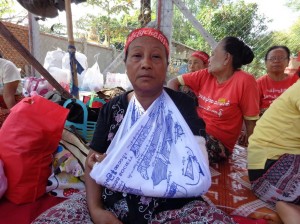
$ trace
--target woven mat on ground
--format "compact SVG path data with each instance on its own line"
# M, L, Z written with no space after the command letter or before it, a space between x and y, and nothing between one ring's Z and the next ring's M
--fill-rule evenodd
M275 212L275 208L259 199L252 193L248 177L248 173L246 168L247 164L247 157L246 148L236 145L233 153L228 161L218 164L214 164L210 167L212 175L212 185L208 192L204 197L209 202L214 204L228 214L233 215L251 218L260 219L264 218L275 223L280 223L277 213Z

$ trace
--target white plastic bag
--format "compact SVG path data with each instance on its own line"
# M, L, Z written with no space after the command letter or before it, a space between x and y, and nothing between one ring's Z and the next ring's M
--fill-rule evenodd
M66 91L70 91L71 79L72 81L71 72L68 70L55 67L50 67L49 70L49 72L53 77Z
M76 52L75 55L76 60L78 61L84 70L86 70L88 67L87 57L82 53L78 52ZM60 68L65 69L66 69L71 71L70 66L70 57L69 53L66 53L62 59L62 67Z
M67 54L66 52L61 50L62 49L57 48L57 50L52 51L48 51L45 58L44 63L44 68L49 71L49 68L52 67L62 68L62 58Z
M98 92L99 91L103 88L103 75L100 71L99 65L96 61L95 64L90 68L88 68L84 75L84 77L82 85L80 89L84 91Z
M104 87L106 88L110 88L121 87L126 90L128 90L132 89L132 86L128 78L127 74L119 73L112 73L108 72L106 76L106 79Z
M4 165L2 160L0 158L0 200L6 191L7 189L7 179L4 172Z
M40 78L36 77L26 77L25 79L24 77L24 82L23 87L24 91L23 91L25 96L31 96L35 93L39 95L44 96L47 92L55 90L54 89L52 86L45 78L41 77Z

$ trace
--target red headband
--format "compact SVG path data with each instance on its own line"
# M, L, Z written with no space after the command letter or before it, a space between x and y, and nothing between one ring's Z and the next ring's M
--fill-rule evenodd
M132 41L139 37L145 36L149 36L155 38L161 42L164 46L166 48L167 54L168 56L169 54L169 45L168 40L164 34L160 31L156 29L147 27L143 28L140 28L135 30L131 32L127 38L127 40L125 46L125 52L127 52L128 48Z
M206 64L208 61L209 57L205 52L199 51L195 51L191 56L199 58L201 60Z

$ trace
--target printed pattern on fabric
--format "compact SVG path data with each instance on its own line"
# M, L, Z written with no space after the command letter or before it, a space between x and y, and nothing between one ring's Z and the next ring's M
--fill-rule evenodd
M125 115L125 109L121 108L121 105L118 103L112 106L113 113L113 119L115 123L110 126L109 130L108 139L106 139L110 142L112 141L114 137L116 132L121 124L122 120L123 121Z
M31 224L46 224L44 223L51 224L71 224L69 223L76 224L93 224L93 223L90 217L87 205L86 197L83 193L81 194L77 194L72 198L60 203L57 205L47 210L34 220Z
M259 111L259 96L256 81L254 76L241 70L235 72L231 78L222 84L218 84L216 78L209 73L207 68L195 72L184 74L180 76L183 80L183 84L189 86L196 95L198 99L198 109L197 107L198 115L206 122L206 132L222 142L222 143L231 153L241 131L244 116L258 119ZM211 88L202 88L208 86Z
M132 98L124 119L117 133L107 151L107 155L101 163L96 164L90 174L98 184L117 191L131 193L137 195L168 198L182 198L199 196L206 192L210 185L210 174L208 166L201 149L205 148L205 144L201 145L197 144L193 134L184 119L171 99L164 91L159 98L145 111L135 97Z
M134 223L143 224L149 223L150 224L170 223L179 224L190 223L199 224L213 223L224 224L235 224L235 222L227 215L219 209L212 205L211 205L203 201L197 200L187 204L181 208L158 213L151 218L152 213L145 213L145 219L141 220L139 216L133 216L130 220L125 218L121 219L124 224ZM74 195L76 196L67 200L66 200L44 212L30 224L67 224L71 223L78 224L93 224L88 210L85 192ZM129 208L126 208L126 203L124 199L115 204L115 209L111 210L114 214L118 213L119 218L127 212ZM151 202L146 198L141 198L140 202L134 205L141 212L145 211L148 209L147 205ZM154 206L158 205L157 201L153 200Z
M106 210L110 211L114 214L121 220L126 223L130 223L134 219L136 223L141 223L139 224L146 223L150 219L158 204L164 204L166 200L157 198L140 196L130 194L115 192L108 189L104 187L103 200L106 206ZM136 213L135 216L131 217L129 216L129 212Z
M280 81L276 81L272 80L268 74L258 77L257 81L260 97L260 109L267 109L274 100L276 99L292 85L299 79L298 75L288 75L285 79Z
M300 155L285 154L279 158L278 161L273 164L264 175L255 181L252 182L252 188L254 192L260 199L273 205L278 201L287 201L296 204L300 204Z
M206 143L208 154L209 162L211 163L215 163L227 160L230 154L229 150L218 140L212 136L208 134L207 133L206 139Z
M178 209L182 207L186 204L194 200L202 200L202 197L190 198L167 199L159 198L145 197L129 194L122 193L103 188L102 197L107 210L111 211L124 223L140 223L138 224L148 223L148 219L155 213L155 214L161 211ZM105 153L108 146L118 130L123 119L128 106L127 95L125 94L113 99L102 109L100 118L103 117L101 121L102 125L96 129L95 134L97 141L92 141L90 147L101 153ZM206 135L204 129L205 124L199 118L196 112L192 113L193 100L188 97L184 94L165 88L166 91L184 116L184 118L190 117L187 121L194 134L201 134L204 138Z
M84 166L87 155L89 151L89 148L78 135L70 130L65 128L63 131L62 138L60 141L59 145L53 159L52 168L52 175L48 179L48 183L46 188L46 192L57 197L64 197L68 198L73 196L76 193L85 191L84 176Z
M210 168L212 176L212 184L208 192L202 197L209 203L216 206L227 214L232 215L255 219L263 219L266 215L275 223L280 223L279 217L276 213L274 206L259 199L252 191L250 182L248 177L247 162L247 148L236 145L231 155L229 156L228 160L217 163L210 164Z
M178 224L191 224L189 223L198 224L208 224L212 223L225 224L235 224L234 220L228 216L223 212L219 209L214 206L209 206L206 202L200 201L193 201L180 209L161 212L154 216L154 218L150 220L149 224L159 224L163 223Z

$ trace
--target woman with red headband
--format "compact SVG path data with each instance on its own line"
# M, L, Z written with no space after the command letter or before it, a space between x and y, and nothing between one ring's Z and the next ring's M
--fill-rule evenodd
M190 57L188 61L188 71L190 72L194 72L203 69L207 68L208 66L209 55L205 52L201 51L195 51Z
M203 51L195 51L190 57L188 63L188 71L190 72L194 72L203 69L207 68L208 64L209 55ZM198 100L196 94L187 86L180 86L179 89L182 92L188 95L194 99L196 103L197 106L198 104Z
M168 64L169 48L168 40L159 30L152 28L141 28L129 33L125 47L125 63L128 77L133 87L133 91L129 91L112 99L102 107L99 115L95 132L90 146L91 148L86 160L85 172L86 198L82 195L77 195L73 198L65 201L59 206L53 207L49 215L45 214L34 223L47 223L51 216L51 222L64 223L66 218L67 223L123 224L130 223L134 224L183 223L236 223L220 210L204 201L201 196L207 191L211 183L211 179L205 143L205 125L202 119L198 117L193 100L185 94L163 87L165 82ZM56 215L52 219L51 214Z
M243 122L245 122L247 134L247 138L252 134L256 121L259 117L259 97L257 85L254 76L241 70L241 66L251 63L254 57L252 50L241 40L235 37L226 37L216 45L209 60L208 68L200 70L196 72L184 74L170 80L167 85L174 90L179 90L180 86L185 85L189 87L196 94L198 102L197 112L199 116L206 122L207 140L207 146L210 162L218 162L227 158L231 154L240 134Z
M188 72L194 72L203 69L207 68L208 66L209 55L206 53L202 51L195 51L190 57L188 61ZM194 99L196 103L197 106L198 104L198 102L196 94L187 86L180 86L180 91L187 94L188 95Z
M193 100L184 94L163 87L166 77L168 64L169 46L167 38L158 30L151 28L142 28L133 31L128 37L125 47L125 63L128 77L133 86L133 90L116 97L104 106L100 112L94 136L90 145L91 149L86 162L86 182L87 202L90 214L94 223L163 223L171 219L179 221L184 218L188 224L193 221L208 220L221 220L217 223L234 223L231 219L218 209L210 207L200 196L210 188L210 174L205 145L205 124L197 115ZM188 170L182 169L181 165L188 165ZM176 164L176 157L181 157L181 152L183 156ZM192 208L194 216L189 213ZM175 172L176 168L180 172Z

